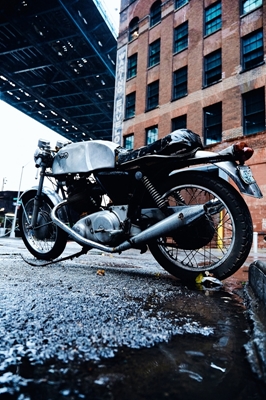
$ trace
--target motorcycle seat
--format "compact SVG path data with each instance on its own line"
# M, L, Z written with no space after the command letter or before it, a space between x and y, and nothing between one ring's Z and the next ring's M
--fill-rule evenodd
M156 141L152 143L134 150L128 150L121 147L117 149L116 161L117 165L122 165L134 161L138 159L146 156L157 155L172 155L182 157L190 157L198 150L203 148L200 136L190 130L186 129L181 129L174 131L163 138Z

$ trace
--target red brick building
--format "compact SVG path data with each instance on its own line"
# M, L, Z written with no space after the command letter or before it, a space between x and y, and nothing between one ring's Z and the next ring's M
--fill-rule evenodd
M176 129L186 127L201 135L203 143L209 149L217 151L240 139L245 141L254 148L255 154L249 163L265 197L259 200L245 196L253 217L254 231L259 232L259 247L264 245L262 232L266 232L266 187L265 164L266 160L265 99L266 70L265 63L266 37L266 6L262 0L156 0L121 0L121 11L118 44L118 55L113 140L129 148L137 148L164 136Z

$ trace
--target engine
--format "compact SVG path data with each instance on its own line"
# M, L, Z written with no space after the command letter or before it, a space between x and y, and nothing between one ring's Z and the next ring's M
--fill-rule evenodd
M127 218L127 206L113 206L106 210L100 211L89 215L82 218L74 225L72 229L77 233L83 237L90 240L103 244L110 245L114 246L120 244L126 237L130 232L130 224Z

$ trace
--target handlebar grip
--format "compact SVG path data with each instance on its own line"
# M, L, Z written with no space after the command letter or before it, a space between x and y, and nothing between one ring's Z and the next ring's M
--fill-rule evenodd
M40 156L35 162L35 167L38 168L40 167L42 162L42 158Z

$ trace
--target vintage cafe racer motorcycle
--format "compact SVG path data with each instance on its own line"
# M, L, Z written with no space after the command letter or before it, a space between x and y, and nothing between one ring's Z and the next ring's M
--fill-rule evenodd
M48 141L39 140L35 156L35 163L40 172L38 187L32 188L24 192L21 198L22 202L19 212L19 224L23 240L30 253L38 259L55 262L63 251L69 238L82 246L82 250L73 256L84 254L93 248L110 253L120 253L130 248L139 249L142 254L148 248L160 265L171 274L183 280L194 280L201 272L222 280L234 273L243 263L248 255L252 244L253 228L249 210L239 191L244 194L260 198L262 194L252 175L250 168L243 163L252 156L253 150L243 142L230 146L218 153L204 151L200 137L187 129L175 131L160 140L136 150L127 150L109 141L97 140L72 143L57 143L56 148L52 149ZM54 182L54 190L44 185L44 179L49 179Z

